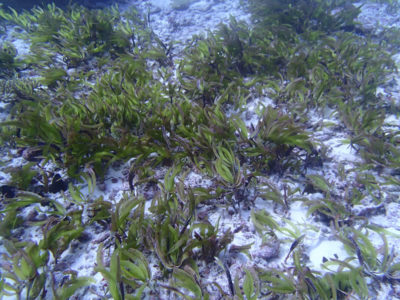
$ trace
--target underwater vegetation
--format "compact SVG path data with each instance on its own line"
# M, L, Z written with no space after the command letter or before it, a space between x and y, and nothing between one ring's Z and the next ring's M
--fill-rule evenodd
M50 1L52 0L39 0L41 1L33 0L3 0L1 4L5 7L12 7L20 11L24 9L31 9L36 6L45 6L53 3L59 7L64 9L68 7L69 5L74 4L82 4L88 7L95 8L99 6L103 8L106 4L109 5L113 4L107 1L102 1L102 2L87 0L82 1L60 0Z
M0 52L0 69L1 67L0 76L2 78L6 78L12 76L15 71L17 66L18 66L17 59L16 60L17 51L13 45L13 44L5 42L1 45Z
M175 9L180 10L184 10L188 8L191 4L196 2L198 0L172 0L171 5L172 8Z
M102 297L117 299L140 299L145 295L157 294L161 288L172 297L187 299L210 299L213 291L225 299L344 299L351 296L366 299L380 283L399 284L400 267L394 250L389 249L385 229L368 222L367 216L354 213L353 207L369 196L379 205L385 202L381 190L384 185L399 187L400 151L400 132L383 126L386 115L400 108L377 95L377 89L387 83L388 75L397 71L392 56L398 49L399 32L394 29L379 36L365 30L355 20L361 10L351 1L302 0L298 1L249 0L241 5L252 15L252 24L233 19L206 34L193 36L180 57L174 57L170 47L152 31L148 17L133 8L122 13L116 5L102 10L73 5L63 10L54 4L21 12L0 6L0 24L2 28L17 28L18 37L30 44L30 52L21 58L12 44L6 41L0 45L0 90L8 117L0 123L0 136L4 150L13 150L24 158L24 165L1 168L10 177L9 182L1 187L0 234L5 251L0 266L0 294L29 299L51 296L55 299L66 299L94 283L89 277L78 277L77 272L57 266L63 255L76 242L85 242L87 229L100 225L108 235L99 244L94 269L106 282ZM248 208L256 232L264 242L291 243L283 266L272 268L250 263L233 275L224 257L242 253L250 259L251 244L233 247L234 230L224 230L199 213L199 206L233 208L233 215ZM254 209L256 197L272 201L278 210L287 211L293 203L300 201L308 208L308 213L327 225L351 255L347 260L331 259L323 262L325 274L308 267L303 241L307 236L283 217L280 223L267 211ZM362 157L362 163L355 162L351 171L339 167L338 174L350 184L342 194L321 172L308 174L307 169L322 171L327 157L322 142L314 137L309 113L324 115L327 111L338 120L337 129L347 134L346 142ZM97 185L103 183L110 166L130 161L128 179L130 190L118 201L93 196ZM217 282L207 282L202 273L204 264L218 267L228 282L228 290ZM248 104L256 98L266 96L272 99L272 105L260 104L255 111L257 122L250 124L243 118ZM188 187L184 182L193 169L213 183L208 187ZM41 234L38 242L24 241L18 233L26 227L35 227ZM372 234L380 235L383 247L376 250L370 239ZM383 183L368 171L386 171ZM283 188L268 181L273 176L285 181ZM22 211L30 206L37 212L28 219ZM149 260L156 260L160 273L155 275ZM181 9L191 1L173 1L175 7ZM157 191L149 200L144 192L147 188ZM60 192L63 201L48 195ZM82 184L88 187L89 196L82 191ZM307 195L321 194L318 200Z

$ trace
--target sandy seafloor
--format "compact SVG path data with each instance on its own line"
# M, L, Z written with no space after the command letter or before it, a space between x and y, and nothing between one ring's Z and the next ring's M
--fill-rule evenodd
M150 9L152 30L165 42L178 41L174 51L177 57L185 44L193 34L205 33L216 28L220 22L228 22L230 16L249 21L249 17L240 6L239 0L211 1L196 1L186 10L172 10L169 1L158 0L125 2L119 6L124 9L133 4L144 10ZM293 239L289 234L278 233L279 243L263 244L250 219L250 209L242 206L239 213L233 213L232 210L216 206L204 206L199 208L199 213L206 213L214 226L219 220L220 231L224 232L230 228L235 231L234 240L225 252L221 253L220 258L228 261L231 273L244 275L244 267L255 265L269 267L287 266L293 263L291 259L284 262ZM306 235L300 246L308 256L310 269L326 272L321 266L323 257L332 258L336 256L342 260L350 256L340 241L335 239L332 229L307 213L308 208L300 201L292 202L287 210L276 206L272 201L256 198L254 204L254 210L266 210L281 226ZM334 116L324 115L310 112L310 125L317 129L313 131L313 137L327 147L328 160L324 162L324 168L306 170L308 174L320 174L325 176L338 194L342 194L348 182L342 181L338 173L338 164L343 164L350 178L356 175L350 171L356 162L361 161L356 152L342 141L347 138L346 133L335 130L335 126L324 127L317 124L335 124L339 122ZM91 276L97 282L77 293L76 299L99 299L104 293L105 282L100 273L95 273L94 269L99 242L108 240L108 233L100 226L92 225L85 231L88 237L84 242L74 241L57 264L58 269L64 268L76 271L79 276ZM379 225L393 234L387 234L389 246L398 256L400 249L400 187L383 187L383 208L374 210L368 215L370 223ZM130 164L111 167L103 184L99 184L91 196L84 185L82 191L93 199L101 196L106 200L118 201L124 192L129 192L127 173ZM366 27L379 31L383 27L400 26L400 16L388 13L383 5L368 2L363 6L359 21ZM208 265L199 265L202 283L218 282L226 292L230 291L224 271L216 264ZM375 295L376 299L400 299L400 287L383 283L370 288L376 290ZM247 104L247 113L242 116L248 126L257 122L256 108L258 104L274 104L270 98L256 98ZM400 100L400 76L393 73L394 85L378 90L388 99ZM184 181L187 186L194 187L211 185L211 181L199 174L191 172ZM27 240L39 242L42 231L36 227L26 227L23 232L18 232ZM15 166L23 164L23 159L18 157L15 151L3 152L2 161ZM370 207L378 207L371 197L367 197L353 209L355 213ZM252 243L250 252L251 260L245 254L237 254L228 250L234 246L246 245ZM400 121L397 115L388 115L385 123L388 128L399 129ZM148 256L153 278L161 278L155 257ZM13 40L21 56L30 48L20 40ZM378 234L370 233L370 237L376 249L382 248L382 241ZM273 176L265 180L281 189L284 183L277 177ZM171 295L162 290L159 295L148 296L152 299L170 299ZM311 199L321 199L324 195L317 193L296 196ZM6 184L9 178L8 174L0 171L0 184ZM65 200L59 193L52 196L63 204ZM161 180L166 170L161 169L156 171ZM27 215L35 208L28 207L22 212ZM400 53L395 57L396 63L400 64ZM0 244L0 253L6 251ZM47 298L52 299L50 289ZM381 178L379 174L374 174L377 178ZM209 292L214 289L209 285ZM7 116L3 112L2 119Z

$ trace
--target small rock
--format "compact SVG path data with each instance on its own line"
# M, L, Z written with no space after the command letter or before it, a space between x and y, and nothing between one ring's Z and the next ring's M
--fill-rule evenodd
M25 148L22 153L22 157L26 160L32 162L37 162L41 160L42 151L40 148L34 147L30 147L32 148Z
M32 209L28 214L26 218L27 221L32 221L30 222L36 221L36 217L38 216L38 213L36 209Z
M250 111L246 111L245 115L245 119L248 121L251 120L254 115L254 113Z
M69 265L65 262L60 262L56 264L53 270L54 271L63 271L67 269L68 269Z
M67 74L70 76L73 76L76 72L77 71L76 68L70 68L67 70Z
M52 182L49 187L49 192L52 193L57 193L61 191L65 191L68 189L68 185L67 182L64 181L59 174L57 174L53 177Z
M161 12L161 8L157 6L152 6L150 12L152 14L156 14Z
M208 211L201 211L203 212L198 212L198 213L197 215L199 220L207 220L207 217L209 213Z
M193 9L198 11L205 12L211 9L212 5L212 3L204 2L199 2L194 4L190 7Z
M400 168L397 168L393 170L392 169L391 174L393 176L399 176L400 174Z
M100 237L93 241L93 243L98 244L103 242L109 238L110 237L110 233L108 232L104 234L100 236Z
M31 190L33 192L39 195L44 196L46 192L45 189L46 188L42 185L38 185L34 186Z
M280 242L276 240L275 240L268 243L261 245L260 250L257 251L257 256L265 260L269 260L275 258L279 256L280 244Z
M89 242L92 238L92 237L89 233L85 232L82 232L80 236L78 237L78 241L82 243L84 243Z
M370 207L364 208L359 211L357 215L359 216L368 217L379 215L386 215L386 210L384 204L381 204L381 205Z
M118 160L114 162L113 162L111 166L114 170L120 170L120 169L123 165L122 161L118 161Z
M230 206L229 208L228 206L228 214L232 216L233 214L234 216L235 212L234 208Z
M35 221L39 221L38 222L46 220L48 217L47 215L42 213L43 214L39 214L36 218Z
M129 168L125 168L127 169L123 169L121 172L123 176L127 177L128 176L130 172Z
M18 227L20 228L15 228L17 229L13 230L12 234L13 238L19 239L20 238L24 235L25 231L23 227Z
M306 194L304 193L309 194L317 193L320 192L316 189L315 188L312 184L308 183L307 183L302 193L302 194Z
M97 186L100 191L105 192L107 188L105 183L99 183Z
M150 191L145 191L143 194L145 199L148 200L152 199L154 196L154 192Z
M13 198L15 197L17 192L17 188L13 186L5 185L1 186L0 187L0 194L1 194L6 198Z

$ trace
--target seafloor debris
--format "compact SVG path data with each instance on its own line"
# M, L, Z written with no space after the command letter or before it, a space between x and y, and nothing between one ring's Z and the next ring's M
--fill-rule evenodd
M389 298L398 294L400 280L398 210L400 183L399 78L396 70L399 56L400 26L392 16L400 7L397 1L368 2L307 0L294 1L251 0L247 1L172 1L168 7L153 8L154 1L135 1L123 9L116 6L96 10L77 5L63 9L53 4L22 12L0 5L0 90L1 94L0 235L0 295L31 299L97 298L132 299L220 299L300 299ZM383 21L371 27L371 19Z

